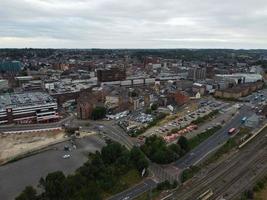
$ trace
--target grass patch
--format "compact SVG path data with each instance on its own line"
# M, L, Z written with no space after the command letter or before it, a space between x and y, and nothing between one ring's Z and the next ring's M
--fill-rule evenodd
M168 181L163 181L165 182L158 183L156 188L152 189L152 191L149 191L144 193L136 198L134 199L137 200L146 200L157 199L161 193L162 192L166 190L168 190L175 189L178 185L177 181L174 181L172 184Z
M225 154L227 153L237 146L237 145L236 141L232 138L230 138L227 142L216 151L212 156L208 158L204 164L205 165L209 164L210 163L214 162L224 155Z
M255 184L253 188L245 191L241 196L240 200L248 200L252 199L257 200L266 200L267 190L267 174L266 176L262 178Z
M201 133L189 140L189 145L190 149L193 149L194 148L204 141L215 133L222 128L220 125L218 126L216 126L208 130Z
M124 190L125 190L131 186L136 184L140 182L142 179L139 172L135 169L131 169L133 170L128 171L125 175L121 177L119 181L115 184L112 190L112 193L109 194L112 195L120 192Z
M204 164L205 165L216 161L220 158L225 154L229 153L232 149L236 148L240 143L241 142L242 142L244 138L249 136L250 132L250 130L246 128L241 128L239 132L232 138L231 138L222 146L210 157L208 158Z
M181 175L181 182L183 183L192 178L196 173L200 171L200 167L195 166L191 166L190 168L184 170Z

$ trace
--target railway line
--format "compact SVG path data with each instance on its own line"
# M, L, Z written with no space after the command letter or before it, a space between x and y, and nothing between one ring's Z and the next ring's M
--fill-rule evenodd
M267 129L265 129L254 139L253 143L247 144L247 146L235 152L231 157L220 163L207 172L201 179L193 180L191 185L185 186L180 189L173 195L168 199L191 200L195 199L205 191L211 188L214 189L214 193L211 199L215 199L219 196L225 195L225 191L232 187L232 185L236 183L244 176L252 171L259 166L259 163L262 163L262 168L267 168L267 139L265 135L267 133Z
M209 199L211 200L215 200L217 197L222 196L227 197L228 200L230 195L227 192L228 189L234 187L235 184L239 184L239 180L243 178L241 177L248 177L251 175L251 171L260 163L263 162L267 164L267 156L266 152L264 156L261 156L261 154L258 155L256 159L252 159L246 166L242 167L242 169L235 170L234 169L232 173L224 174L215 182L211 183L209 187L213 189L214 196ZM266 150L267 148L265 148L265 152ZM249 167L249 171L248 169Z

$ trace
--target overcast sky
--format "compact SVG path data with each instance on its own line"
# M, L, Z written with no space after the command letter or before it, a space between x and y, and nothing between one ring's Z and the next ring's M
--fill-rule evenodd
M0 0L0 48L11 48L15 47L22 48L26 47L55 48L267 48L267 0Z

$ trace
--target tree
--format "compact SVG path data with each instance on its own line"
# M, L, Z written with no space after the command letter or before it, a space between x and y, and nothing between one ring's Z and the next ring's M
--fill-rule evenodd
M138 159L136 163L136 167L140 173L141 171L142 173L143 169L147 169L149 165L149 164L148 160L144 157L140 158L139 161Z
M151 110L157 110L158 106L157 104L153 103L151 106Z
M179 144L171 144L169 147L169 149L176 153L177 155L182 156L183 154L183 152Z
M65 189L66 191L66 197L68 197L69 199L73 199L72 198L76 192L80 190L86 185L87 185L87 181L85 177L78 173L79 174L73 175L69 175L66 179Z
M71 136L71 135L75 134L75 132L79 130L79 127L73 127L67 126L66 128L65 126L65 131L67 135L67 136Z
M106 114L106 109L107 108L98 106L94 108L92 112L92 119L96 120L99 119L104 118Z
M153 136L146 138L145 144L141 146L142 151L154 162L161 164L166 164L174 161L177 157L177 153L174 152L173 149L169 148L164 140L160 137L158 137L154 135L155 136Z
M138 147L134 146L131 151L130 154L130 158L131 160L134 164L140 173L143 169L147 169L149 165L148 161L143 153Z
M31 186L27 186L18 197L15 198L15 200L37 200L38 196L37 198L37 193L35 189Z
M60 171L55 171L57 172L49 173L44 180L44 178L41 178L39 182L41 187L45 190L44 195L46 197L50 200L64 200L65 198L65 193L64 195L65 189L65 175Z
M151 114L152 113L152 109L151 108L147 108L145 111L146 114Z
M113 163L122 155L123 151L127 150L124 148L126 147L121 146L119 143L115 142L113 143L111 143L106 146L102 148L101 152L102 158L104 162L105 163L109 163L107 164Z
M178 141L178 143L182 149L186 152L188 152L190 150L189 143L186 137L182 136L181 136Z
M89 184L82 188L82 189L75 193L73 198L70 199L74 200L100 200L102 199L100 193L99 189L93 182L89 182Z

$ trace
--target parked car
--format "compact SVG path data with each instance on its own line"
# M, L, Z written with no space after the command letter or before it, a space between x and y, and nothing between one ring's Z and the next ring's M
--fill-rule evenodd
M63 159L67 159L71 157L69 154L67 154L62 157Z

